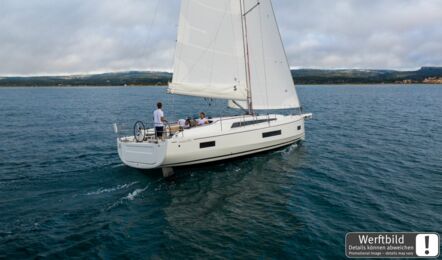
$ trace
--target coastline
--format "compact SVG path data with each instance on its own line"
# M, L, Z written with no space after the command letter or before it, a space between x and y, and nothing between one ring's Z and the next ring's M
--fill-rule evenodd
M362 85L385 84L407 85L410 84L442 84L442 67L423 67L414 71L376 70L346 69L327 70L321 69L301 69L291 70L292 77L296 85ZM169 72L159 71L128 71L126 72L118 72L95 74L82 74L63 76L0 76L0 87L11 87L15 86L22 87L94 87L125 86L135 87L136 86L167 86L172 80L173 74Z
M14 85L12 86L0 85L0 89L15 88L118 88L122 87L133 88L142 88L149 87L147 88L167 87L167 84L161 85L151 85L147 84L145 85L126 85L128 86L122 85L61 85L63 86L55 85L46 85L48 86L38 85L34 86L30 85ZM296 87L306 87L325 86L323 87L332 86L350 86L348 87L355 86L359 87L372 86L380 86L378 87L387 86L407 87L412 86L438 86L442 87L442 83L409 83L405 84L401 83L334 83L300 84L295 84Z

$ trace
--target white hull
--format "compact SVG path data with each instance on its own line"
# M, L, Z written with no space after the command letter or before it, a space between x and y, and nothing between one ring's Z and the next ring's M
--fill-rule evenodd
M292 144L305 139L304 124L305 118L310 118L311 114L285 116L281 115L263 116L241 116L225 118L214 118L212 124L183 130L164 140L153 140L141 142L136 142L133 136L120 138L117 140L120 159L128 166L141 169L149 169L199 164L238 157L274 149Z

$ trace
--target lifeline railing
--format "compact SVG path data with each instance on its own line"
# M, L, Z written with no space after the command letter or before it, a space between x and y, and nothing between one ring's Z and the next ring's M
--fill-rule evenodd
M129 129L126 125L114 123L113 126L114 131L117 135L120 141L130 141L129 137L133 137L133 141L138 142L158 142L158 141L172 138L175 134L183 134L183 128L177 124L170 124L166 122L164 125L162 133L157 133L154 123L148 123L141 121L137 121L133 127L133 131L131 134ZM148 126L146 129L146 125Z

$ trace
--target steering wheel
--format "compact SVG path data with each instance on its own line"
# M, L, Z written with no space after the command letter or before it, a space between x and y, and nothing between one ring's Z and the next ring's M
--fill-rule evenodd
M134 130L134 137L137 142L142 142L144 140L145 134L145 127L142 121L137 121L134 125L133 132Z

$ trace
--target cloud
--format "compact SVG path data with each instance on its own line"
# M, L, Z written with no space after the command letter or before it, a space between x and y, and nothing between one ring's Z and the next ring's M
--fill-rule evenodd
M62 74L151 69L169 70L172 68L180 0L30 0L0 0L0 75L29 75ZM426 65L442 65L442 0L374 0L370 1L356 0L338 0L334 1L316 0L274 0L273 2L291 66L306 68L387 68L398 69L415 68Z
M370 1L354 0L321 1L316 0L299 0L295 1L288 1L284 7L281 2L275 1L275 5L280 5L278 17L291 65L297 67L330 68L389 68L398 69L415 68L427 65L442 65L442 32L442 2L437 0L391 0L387 1L375 0Z

